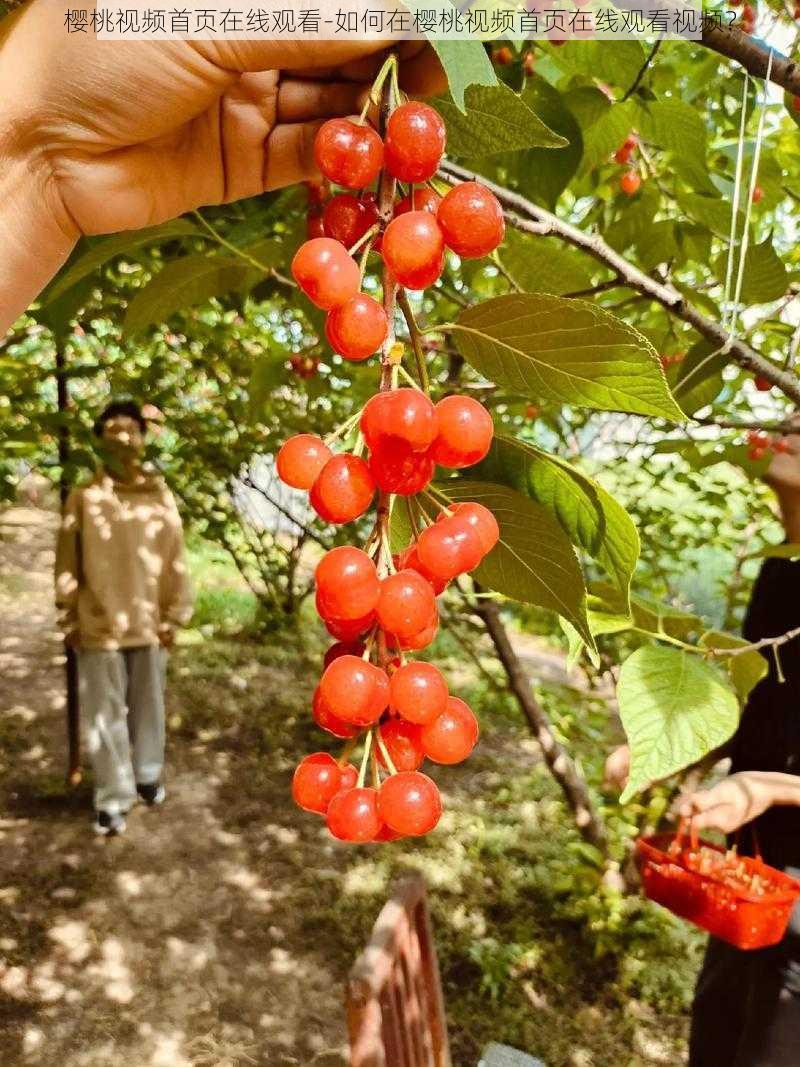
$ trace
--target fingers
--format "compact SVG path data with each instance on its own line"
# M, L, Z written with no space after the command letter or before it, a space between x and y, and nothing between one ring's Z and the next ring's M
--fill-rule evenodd
M402 89L411 95L428 97L442 94L447 90L448 84L447 78L443 68L432 46L427 43L422 50L411 57L402 61L400 68L400 84Z
M273 130L267 142L263 178L263 188L267 190L280 188L318 176L314 155L314 141L322 120L319 121L279 125Z
M281 81L278 97L278 121L286 123L298 123L317 119L358 114L363 106L368 90L363 84L348 82L328 82L289 78Z

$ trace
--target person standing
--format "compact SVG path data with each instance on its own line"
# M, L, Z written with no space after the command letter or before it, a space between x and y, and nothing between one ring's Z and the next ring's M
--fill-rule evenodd
M150 805L163 803L165 793L162 780L165 745L164 689L167 654L174 641L175 628L190 621L192 601L185 560L182 523L173 497L162 478L148 469L143 460L147 423L138 405L129 400L109 403L95 423L94 431L105 460L90 483L72 491L66 502L56 547L56 603L67 643L77 650L80 701L87 747L94 773L95 830L101 834L119 834L125 831L125 816L139 797Z

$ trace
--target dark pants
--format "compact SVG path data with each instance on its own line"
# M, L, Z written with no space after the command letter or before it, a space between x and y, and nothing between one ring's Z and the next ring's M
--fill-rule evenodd
M796 1067L800 1062L800 904L794 909L786 936L780 944L766 949L744 951L711 937L697 984L692 1014L689 1067ZM800 872L789 867L788 872L796 877Z

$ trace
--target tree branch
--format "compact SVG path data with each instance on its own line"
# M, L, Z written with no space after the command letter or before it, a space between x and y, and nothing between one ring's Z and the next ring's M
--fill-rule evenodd
M769 381L800 405L800 380L794 374L780 369L742 340L731 340L730 334L718 323L708 318L687 302L681 293L670 285L657 281L631 263L607 244L598 234L588 234L563 220L519 194L445 159L437 174L452 185L464 181L477 181L492 191L504 207L507 220L518 229L531 234L555 236L584 252L619 275L626 286L664 307L669 313L689 324L702 336L721 349L727 346L731 359L744 369Z
M766 75L769 58L769 49L763 41L748 34L734 26L719 26L709 19L704 21L701 42L707 48L738 63L753 76L764 79ZM773 55L770 81L786 90L790 94L800 96L800 66L793 60L774 49Z
M644 75L654 60L660 48L662 42L662 38L658 38L638 72L633 82L622 98L622 102L628 100L638 88Z

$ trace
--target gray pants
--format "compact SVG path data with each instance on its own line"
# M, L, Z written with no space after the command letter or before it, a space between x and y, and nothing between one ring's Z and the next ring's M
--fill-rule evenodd
M86 744L94 772L94 807L112 814L126 813L137 799L136 784L153 784L161 778L164 761L165 733L164 691L167 654L159 645L118 650L80 650L78 655L79 693Z

